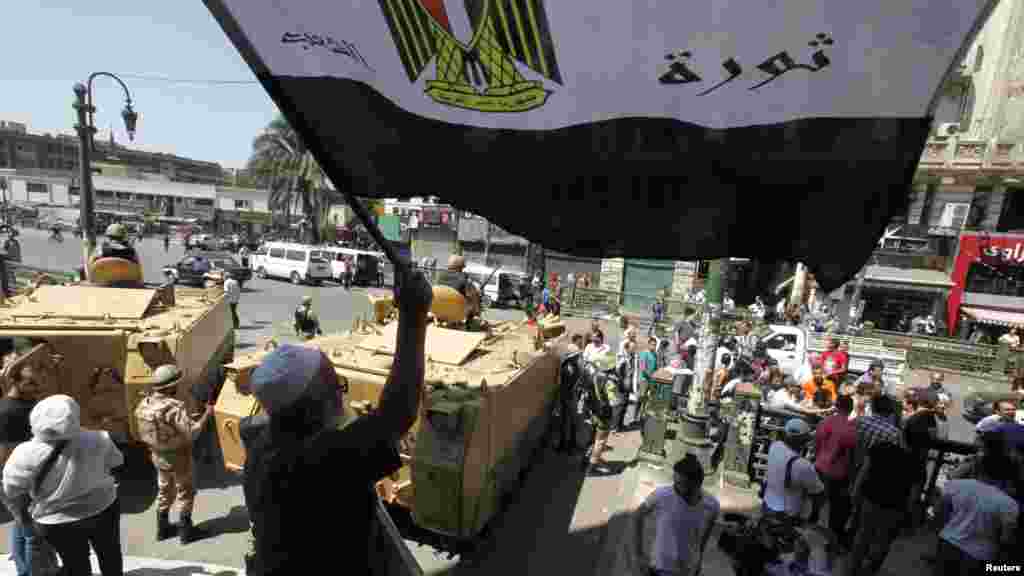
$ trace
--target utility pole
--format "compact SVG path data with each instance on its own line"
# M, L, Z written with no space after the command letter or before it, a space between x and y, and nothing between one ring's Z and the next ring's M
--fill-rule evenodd
M491 240L492 230L492 225L489 220L485 220L484 254L483 255L484 264L486 267L489 263L489 256Z
M803 302L803 296L805 291L806 281L806 268L803 263L797 262L788 303L790 308L795 308L798 312Z
M79 166L80 170L79 183L80 213L80 224L83 236L83 266L87 280L91 280L89 276L89 260L96 245L94 201L91 176L91 150L95 128L90 125L88 114L94 110L86 100L87 92L86 86L80 83L75 85L73 89L76 97L74 108L77 114L77 122L75 128L79 138Z
M689 388L686 413L683 417L682 435L683 441L692 446L706 448L711 445L706 436L708 415L707 416L705 388L712 382L716 354L721 328L723 282L728 276L729 258L710 261L707 280L705 284L705 301L700 332L698 339L698 351L692 383Z

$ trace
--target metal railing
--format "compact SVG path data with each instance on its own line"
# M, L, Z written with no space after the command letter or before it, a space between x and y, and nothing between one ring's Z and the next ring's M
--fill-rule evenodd
M61 284L68 282L73 282L77 280L77 273L33 266L28 265L3 259L3 272L5 279L4 288L8 294L12 294L31 285L41 277L48 283Z
M1023 362L1020 351L1012 351L1004 345L973 344L959 339L909 334L877 330L872 330L871 336L882 340L886 347L907 350L907 359L911 367L917 369L931 369L963 374L982 374L1000 379L1014 373L1016 367Z

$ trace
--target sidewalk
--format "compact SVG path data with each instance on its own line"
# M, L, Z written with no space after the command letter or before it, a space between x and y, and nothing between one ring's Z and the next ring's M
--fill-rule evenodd
M133 557L124 557L124 571L126 575L137 576L245 576L245 569L192 562ZM0 576L16 576L15 565L6 554L0 565ZM94 554L91 558L95 575L101 574Z
M636 446L635 465L627 468L622 479L621 500L616 504L608 522L603 545L594 574L600 576L646 575L636 556L635 529L631 514L656 487L672 484L672 465L687 452L685 444L677 440L666 440L666 458L639 452L640 441L629 443ZM923 554L934 552L935 534L928 529L913 536L899 538L893 545L879 576L893 576L911 574L929 575L934 572L931 566L921 560ZM704 489L719 499L722 513L731 512L754 515L760 510L761 502L756 492L739 489L724 483L721 474L717 473L706 477ZM735 576L729 560L716 545L720 528L716 527L707 545L702 570L702 576ZM654 531L646 528L644 535L649 550ZM833 568L833 574L841 574L840 565ZM641 435L639 431L627 434Z

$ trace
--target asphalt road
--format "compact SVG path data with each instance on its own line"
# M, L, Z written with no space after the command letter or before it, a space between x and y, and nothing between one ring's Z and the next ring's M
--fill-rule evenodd
M585 479L577 462L546 451L531 472L519 498L496 525L483 564L456 566L456 561L437 555L431 548L412 544L411 549L427 574L457 574L592 573L602 544L603 527L622 489L619 475ZM241 566L249 524L238 479L214 463L202 465L196 473L200 490L193 520L212 535L185 548L173 541L155 542L155 473L140 451L126 451L129 462L119 488L122 505L121 539L125 555L207 563L228 566ZM349 328L353 318L370 312L363 289L348 291L332 284L319 287L295 286L283 281L255 279L245 286L240 304L241 328L237 337L240 350L263 344L268 337L291 340L291 314L303 294L312 296L325 333ZM26 230L21 236L24 263L56 269L71 269L81 261L81 244L69 235L63 244L49 242L44 231ZM183 247L173 244L166 253L159 238L139 242L146 280L160 281L162 266L174 263L184 255ZM968 442L973 435L971 427L958 416L962 392L974 383L947 376L947 386L954 396L951 436ZM5 512L0 512L4 527L0 550L7 553L9 521ZM492 319L509 319L522 316L517 311L487 311ZM614 450L611 461L628 458ZM914 385L927 376L915 373ZM318 519L336 523L342 519ZM622 468L631 465L623 459ZM323 497L345 497L340 494Z

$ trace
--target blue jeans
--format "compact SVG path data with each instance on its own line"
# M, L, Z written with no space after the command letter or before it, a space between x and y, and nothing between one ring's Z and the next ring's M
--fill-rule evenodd
M34 536L30 536L31 533L15 518L10 531L10 549L14 559L18 576L30 576L32 572L31 567L31 560L33 555L34 541Z

